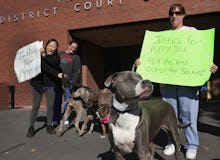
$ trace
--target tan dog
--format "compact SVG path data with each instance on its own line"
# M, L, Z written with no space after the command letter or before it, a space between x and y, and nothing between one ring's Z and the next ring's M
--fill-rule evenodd
M89 129L88 133L90 133L90 135L93 131L95 123L95 119L98 118L101 125L102 133L101 138L105 138L106 132L106 126L108 123L109 122L110 110L112 103L112 94L110 90L106 88L100 90L97 97L97 106L95 103L93 107L87 109L87 115L86 119L83 124L81 130L80 135L83 135L85 132L85 128L86 128L89 121L91 121L92 122Z
M85 87L81 87L76 90L76 91L71 94L71 97L64 103L67 103L67 108L61 121L60 122L60 126L58 132L58 136L62 136L63 132L63 128L65 120L68 118L72 111L73 110L75 110L76 114L76 116L74 124L76 128L78 133L82 132L81 131L79 127L80 119L81 121L83 109L86 109L92 106L93 106L95 101L97 102L97 95L96 91L90 91L89 88Z

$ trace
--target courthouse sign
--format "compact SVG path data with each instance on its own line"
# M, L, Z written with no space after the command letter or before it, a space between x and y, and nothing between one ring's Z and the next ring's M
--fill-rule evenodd
M69 9L65 7L61 7L53 6L53 7L41 9L34 10L28 9L28 11L24 11L19 13L17 13L10 15L0 15L0 24L11 23L22 22L26 20L32 20L38 18L44 17L48 17L52 15L57 15L60 11L64 9ZM77 13L83 10L88 11L93 8L101 9L104 5L109 7L113 7L115 5L122 5L122 0L88 0L82 3L70 0L57 0L57 3L64 3L68 5L70 9Z

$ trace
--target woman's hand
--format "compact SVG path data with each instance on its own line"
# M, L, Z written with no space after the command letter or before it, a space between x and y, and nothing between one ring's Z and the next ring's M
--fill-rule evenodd
M210 70L213 74L218 70L218 66L217 65L213 63L210 69Z
M40 51L41 55L45 54L45 49L44 48L40 48Z
M60 79L64 78L68 78L68 76L67 75L62 73L58 73L58 75L57 75Z

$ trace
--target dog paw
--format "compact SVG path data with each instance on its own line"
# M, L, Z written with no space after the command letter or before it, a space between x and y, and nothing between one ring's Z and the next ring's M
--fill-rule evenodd
M60 137L64 134L63 133L62 131L58 131L57 133L58 137Z
M79 136L81 136L85 133L83 131L78 131Z

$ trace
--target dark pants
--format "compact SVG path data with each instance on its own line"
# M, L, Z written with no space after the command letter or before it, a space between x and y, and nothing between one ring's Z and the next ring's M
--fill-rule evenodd
M38 92L37 90L33 89L32 91L33 97L32 101L33 105L31 112L30 119L30 126L34 126L36 118L37 118L38 112L43 95L45 93L47 104L47 125L51 125L52 124L53 114L53 109L55 97L55 94L54 87L44 87L42 92Z
M54 107L53 122L55 122L59 123L59 122L62 118L61 110L62 106L62 90L58 88L55 88L55 101L54 105L53 109Z

